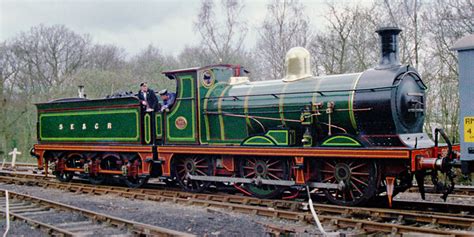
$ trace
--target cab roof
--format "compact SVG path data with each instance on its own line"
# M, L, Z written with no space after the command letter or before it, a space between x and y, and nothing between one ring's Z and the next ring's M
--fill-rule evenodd
M168 78L173 79L175 78L169 76L167 75L177 74L175 73L193 72L200 70L202 70L215 67L226 67L231 68L240 67L240 65L224 64L218 64L214 65L210 65L202 67L196 67L180 69L165 71L162 72L162 74L166 75Z

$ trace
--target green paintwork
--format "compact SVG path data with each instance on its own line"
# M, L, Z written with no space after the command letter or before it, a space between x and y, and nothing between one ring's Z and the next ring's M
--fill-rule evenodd
M160 113L156 113L155 118L156 133L156 137L160 139L162 138L163 132L162 115Z
M149 144L151 141L151 124L150 119L151 121L150 114L145 114L144 117L144 127L145 143Z
M205 98L210 97L220 97L233 87L228 85L229 78L234 74L233 69L225 66L214 66L216 67L202 69L198 71L199 78L202 78L203 73L206 71L210 71L214 79L214 82L212 86L204 86L201 79L198 81L199 89L199 103L202 113L200 114L201 126L201 143L206 144L212 143L231 144L239 144L248 136L247 127L241 118L235 118L227 116L207 114L203 111L207 111L210 103L212 103L219 108L218 104L225 104L229 102L228 99L210 101ZM239 102L243 105L243 101ZM243 108L239 111L243 112Z
M335 147L333 146L344 147L361 147L362 145L361 143L354 139L348 136L340 135L336 135L338 136L331 137L325 140L321 145L322 146L330 146Z
M276 143L276 145L285 146L289 146L292 139L290 139L290 134L288 130L269 130L265 135L273 139Z
M206 108L210 112L216 112L222 115L224 122L212 120L209 115L209 125L212 132L217 123L224 127L226 134L240 131L253 132L247 135L257 134L265 132L269 129L283 126L296 131L301 136L303 132L300 120L301 110L312 103L322 103L323 108L319 111L321 115L314 118L320 123L324 132L328 133L328 116L326 112L327 102L335 102L335 109L331 119L331 124L343 128L349 133L356 133L356 129L353 107L353 92L361 73L355 74L347 74L317 77L313 77L292 82L286 82L279 80L252 82L247 84L231 86L224 91L216 89L215 93L208 94L211 99L207 100ZM257 118L258 122L245 116L257 116L270 118L271 119ZM226 117L234 119L232 123L226 123ZM333 127L332 133L344 132ZM238 115L242 117L225 116L228 114ZM211 140L220 138L211 135ZM221 86L225 88L225 84ZM232 126L225 125L232 124Z
M259 145L260 146L274 146L277 144L271 138L264 136L253 136L243 141L242 145L251 146Z
M277 130L271 130L267 131L264 135L258 135L250 137L246 139L242 142L242 145L249 145L254 146L252 145L275 146L289 146L294 144L294 131L290 130L284 130L281 129Z
M334 102L335 110L331 115L331 124L344 129L349 133L355 134L357 130L353 108L353 90L356 86L361 73L316 77L312 77L292 82L285 82L280 80L252 82L236 85L229 85L229 80L234 74L233 68L225 65L215 66L174 72L175 77L178 81L178 102L166 118L166 129L167 143L187 143L216 144L239 145L246 139L246 144L253 143L261 143L270 144L263 137L280 146L286 146L300 144L299 140L304 132L300 119L301 112L305 105L320 103L324 106L319 110L320 115L313 117L315 122L320 125L323 135L328 133L329 116L326 112L328 102ZM175 125L176 119L181 116L189 123L185 129L180 129ZM273 128L283 128L292 131L291 135L284 135ZM211 75L211 83L207 84L203 82L204 75ZM261 136L257 134L267 134L256 140L249 140L247 138ZM345 132L333 126L332 133ZM180 98L192 98L197 97L197 100Z
M188 74L177 75L177 83L179 90L177 93L177 98L175 103L168 114L166 116L166 143L197 143L196 126L197 126L196 115L196 97L195 93L196 73L188 73ZM176 120L182 116L188 122L184 128L180 129L176 126Z
M80 142L109 142L113 141L132 142L140 142L139 115L139 106L135 108L125 109L105 109L81 111L49 112L40 112L39 117L39 140L44 141L57 141Z

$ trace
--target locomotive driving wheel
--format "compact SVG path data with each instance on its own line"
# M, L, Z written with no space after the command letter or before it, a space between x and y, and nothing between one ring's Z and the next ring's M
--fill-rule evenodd
M325 183L336 184L340 187L337 189L328 189L324 191L325 195L330 202L335 204L351 206L363 204L375 195L380 181L378 168L376 162L367 160L340 159L342 160L324 160L320 162L320 166L318 181Z
M173 160L172 168L178 182L178 183L184 190L192 192L201 192L208 188L211 183L206 181L194 180L190 179L188 175L199 176L210 176L212 172L212 164L211 157L194 155L189 157L178 157Z
M275 185L264 184L260 184L259 180L263 179L270 180L288 180L289 172L289 167L287 159L281 158L277 159L271 158L260 158L246 157L241 160L240 173L241 177L249 179L254 179L256 182L256 184L245 184L244 186L245 190L252 194L254 196L260 198L274 198L279 196L285 189L284 187Z

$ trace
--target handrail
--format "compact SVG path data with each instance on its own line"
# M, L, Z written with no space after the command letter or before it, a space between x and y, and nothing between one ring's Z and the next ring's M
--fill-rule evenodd
M369 91L374 92L378 90L388 90L396 87L398 85L391 85L393 86L379 87L370 88L354 89L330 90L320 91L304 91L292 92L270 93L261 94L247 95L231 95L227 96L207 97L202 97L201 99L215 100L220 99L227 98L231 98L235 100L239 100L238 97L243 97L250 96L248 97L267 96L271 96L276 99L279 99L278 95L283 95L304 94L312 94L317 93L322 96L325 96L325 93L349 92L358 92Z

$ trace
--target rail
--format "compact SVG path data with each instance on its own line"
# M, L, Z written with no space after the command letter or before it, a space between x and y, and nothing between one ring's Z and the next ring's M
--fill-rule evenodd
M79 193L84 193L98 195L113 194L127 198L162 202L165 201L197 206L221 208L238 212L291 220L302 221L312 223L313 219L305 208L306 203L283 200L265 200L234 195L200 194L169 190L143 189L133 189L118 187L100 186L72 183L59 183L41 179L10 177L0 176L0 182L11 182L16 184L27 183L49 188L57 188ZM473 231L462 231L458 229L468 230L473 227L474 220L473 216L448 215L438 212L398 210L378 208L345 207L323 204L314 204L315 208L319 213L319 217L323 223L338 226L338 228L358 228L365 231L379 231L385 233L414 233L452 235L457 236L474 235ZM416 226L406 225L406 223L418 223L423 226ZM423 225L435 225L441 228L428 227ZM443 229L448 227L457 229Z

